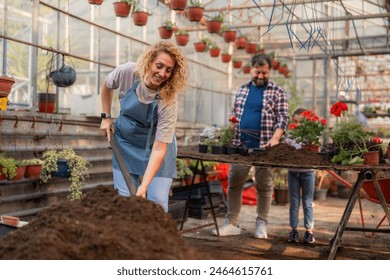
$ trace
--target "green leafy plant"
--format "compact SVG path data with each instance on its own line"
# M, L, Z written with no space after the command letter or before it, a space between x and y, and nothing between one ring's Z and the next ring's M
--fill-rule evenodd
M288 189L288 178L287 180L288 170L285 168L274 168L272 178L274 189Z
M217 21L222 23L224 22L224 18L223 14L219 13L221 14L218 14L213 17L212 17L211 21Z
M187 164L186 160L182 159L176 159L177 176L179 179L183 179L188 176L192 176L193 174L193 172Z
M190 0L190 7L203 7L203 3L202 3L199 1Z
M22 166L35 165L43 165L43 160L42 160L38 158L33 158L29 159L25 159L20 161L20 165Z
M175 24L169 19L168 19L166 20L165 20L161 26L162 27L166 28L167 30L171 30L175 31L177 28Z
M226 147L231 145L231 141L234 135L233 129L230 127L226 127L221 129L221 145Z
M87 160L80 156L76 154L72 148L68 148L63 150L58 151L54 150L49 150L43 153L42 160L43 158L43 165L40 180L45 183L52 177L52 173L58 171L58 166L57 162L61 159L67 161L70 173L70 177L71 185L69 191L68 199L72 200L76 200L81 198L83 194L82 192L82 188L86 183L86 179L88 175L88 169L91 165Z
M3 156L5 155L1 154L0 155L0 165L2 168L2 174L5 174L8 179L11 179L15 177L16 176L16 172L17 166L16 162L14 158L8 158Z
M186 30L180 29L176 31L175 34L176 35L189 35L189 32Z

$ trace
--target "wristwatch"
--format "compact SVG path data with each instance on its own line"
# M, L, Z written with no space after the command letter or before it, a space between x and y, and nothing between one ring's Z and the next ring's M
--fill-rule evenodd
M111 118L111 114L108 114L103 112L102 114L101 112L101 118L104 119Z

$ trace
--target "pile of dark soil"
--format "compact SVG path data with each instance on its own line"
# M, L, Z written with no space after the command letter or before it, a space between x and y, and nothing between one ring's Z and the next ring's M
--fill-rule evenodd
M132 197L128 198L119 196L115 190L105 187L98 187L79 201L64 201L41 212L28 224L0 238L0 259L51 259L55 260L72 259L76 260L109 259L115 260L122 259L201 259L205 257L188 245L178 234L176 223L170 215L164 212L161 207L140 197Z

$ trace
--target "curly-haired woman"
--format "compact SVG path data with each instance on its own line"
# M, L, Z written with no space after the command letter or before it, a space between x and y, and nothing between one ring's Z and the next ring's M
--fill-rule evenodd
M143 52L136 63L128 62L118 66L106 78L101 90L101 96L103 113L100 129L106 132L108 141L114 136L126 164L127 169L137 187L136 195L144 197L162 206L164 210L168 211L168 197L172 180L176 175L176 140L174 135L178 112L177 95L185 89L188 76L188 66L184 55L180 49L168 42L158 42ZM115 155L113 155L113 167L114 187L121 196L129 196L130 194L123 176L121 172ZM120 113L114 125L114 135L111 135L111 107L115 88L119 90L119 96L121 107Z

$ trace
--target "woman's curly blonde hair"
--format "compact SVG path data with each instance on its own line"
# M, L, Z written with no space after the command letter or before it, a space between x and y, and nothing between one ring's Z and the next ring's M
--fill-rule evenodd
M168 103L174 99L177 93L184 91L187 85L188 73L188 68L186 60L184 55L182 51L177 47L171 43L161 41L147 48L138 59L136 65L135 72L138 77L145 77L149 73L152 63L160 53L166 53L175 61L175 65L173 69L172 74L169 79L162 83L159 89L160 93L160 99L163 101Z

